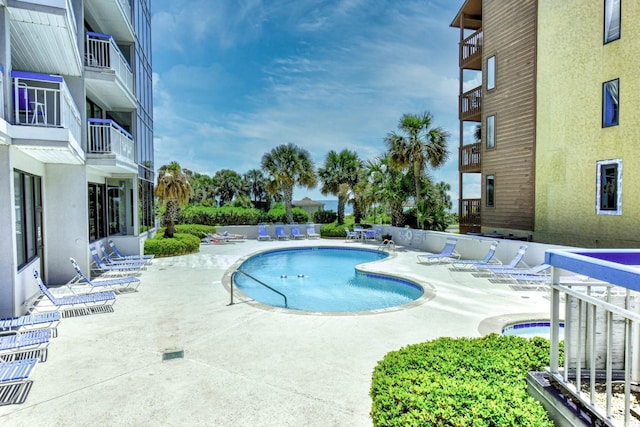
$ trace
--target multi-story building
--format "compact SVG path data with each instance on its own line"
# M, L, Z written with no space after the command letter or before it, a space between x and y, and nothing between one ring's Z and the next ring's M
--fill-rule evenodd
M634 42L632 37L623 37L624 21L633 22L640 16L640 6L633 2L621 4L620 0L602 0L583 3L542 0L522 2L506 2L498 0L466 0L451 25L460 29L460 100L459 107L460 129L459 167L460 185L460 227L462 232L510 234L529 237L538 242L589 247L639 247L640 237L635 231L640 224L636 213L640 205L639 193L632 190L634 182L639 182L640 160L630 142L639 138L640 124L636 108L640 84L633 62ZM474 173L481 187L481 199L465 197ZM482 132L473 133L473 125L479 125Z
M640 17L640 3L633 1L605 0L582 2L559 2L551 0L538 0L538 23L537 116L536 183L535 240L589 247L640 247L639 219L640 195L633 183L640 183L640 157L636 150L640 135L640 115L636 106L640 104L640 80L634 58L637 47L633 31L635 23Z
M153 128L151 60L150 0L0 0L0 149L0 221L4 237L0 242L0 317L23 314L29 301L39 291L33 274L37 270L46 283L61 284L75 275L68 258L74 257L86 272L90 266L89 244L110 237L130 253L140 253L147 230L153 228Z
M494 232L528 236L534 231L535 195L536 95L536 34L537 1L507 2L500 0L466 0L450 25L460 29L459 60L459 78L460 84L459 107L460 133L459 161L460 203L460 232ZM481 182L481 199L469 198L466 193L470 182Z

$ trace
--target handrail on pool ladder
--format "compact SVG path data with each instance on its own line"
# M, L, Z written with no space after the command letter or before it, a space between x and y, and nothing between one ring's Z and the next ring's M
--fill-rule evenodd
M245 272L241 270L237 270L232 273L231 278L230 302L229 305L233 305L233 290L234 278L236 273L240 273L251 279L255 281L261 285L282 296L284 299L285 308L288 308L288 304L286 295L275 289L265 283Z

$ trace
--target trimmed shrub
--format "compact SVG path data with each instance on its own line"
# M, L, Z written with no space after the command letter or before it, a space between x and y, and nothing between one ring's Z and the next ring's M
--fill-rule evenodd
M441 338L428 342L409 346L387 354L374 369L370 394L372 398L371 416L374 426L411 426L418 425L441 426L526 426L537 427L554 425L541 404L527 394L525 377L528 371L538 371L549 365L549 340L541 338L526 339L521 337L492 334L481 338Z
M263 211L253 208L246 208L225 206L219 208L215 207L197 206L191 205L182 209L180 215L180 223L185 224L201 224L213 226L218 225L254 225L267 220L267 215Z
M329 211L321 210L323 211L318 211L313 214L313 219L315 223L324 224L332 223L333 222L337 220L337 213L333 211Z
M321 225L320 229L320 233L322 237L326 237L345 238L346 236L345 229L349 226L346 224L338 224L339 223L335 222L330 223Z
M276 204L267 212L268 222L278 222L287 223L286 213L284 205L280 204ZM294 222L305 223L309 221L309 214L301 208L294 207L292 210L293 218Z
M145 241L144 250L144 254L153 254L159 257L180 255L199 252L200 238L192 234L182 233L175 233L173 238L163 238L164 231L159 231L154 237Z

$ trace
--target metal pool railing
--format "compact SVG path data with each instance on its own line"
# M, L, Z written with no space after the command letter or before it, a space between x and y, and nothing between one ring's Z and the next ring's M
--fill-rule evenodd
M259 284L280 295L283 297L284 301L285 308L288 308L288 303L286 295L263 282L249 274L241 270L237 270L232 273L231 278L230 301L230 305L234 305L233 298L234 278L237 273L239 273L253 280Z

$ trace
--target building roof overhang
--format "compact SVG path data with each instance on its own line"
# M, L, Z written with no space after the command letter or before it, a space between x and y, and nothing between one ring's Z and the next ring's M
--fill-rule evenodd
M466 0L450 25L451 27L460 28L462 25L464 28L476 30L482 27L482 0Z

